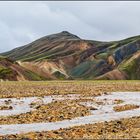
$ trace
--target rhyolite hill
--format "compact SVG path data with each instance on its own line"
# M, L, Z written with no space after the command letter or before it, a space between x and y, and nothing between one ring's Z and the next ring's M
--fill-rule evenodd
M105 42L90 40L86 40L82 39L77 36L70 33L64 30L63 32L51 35L46 36L24 46L19 47L10 51L0 54L0 79L3 80L35 80L33 81L40 80L54 80L77 79L79 80L90 79L119 80L126 79L133 79L137 80L140 79L140 36L137 36L118 41Z

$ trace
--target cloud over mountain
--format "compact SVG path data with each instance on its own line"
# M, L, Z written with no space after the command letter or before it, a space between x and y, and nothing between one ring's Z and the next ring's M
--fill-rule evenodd
M79 2L53 2L0 2L0 33L1 31L0 38L1 45L0 49L0 53L26 44L42 36L62 31L63 30L67 30L81 37L82 38L96 40L116 40L130 36L136 35L140 34L139 26L140 20L139 16L140 12L139 5L140 7L140 2Z

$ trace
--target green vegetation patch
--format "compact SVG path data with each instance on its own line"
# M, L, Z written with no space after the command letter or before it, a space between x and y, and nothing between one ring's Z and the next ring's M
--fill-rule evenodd
M97 59L107 59L109 55L108 53L101 53L95 57L97 57Z
M57 71L53 73L54 76L60 80L62 80L66 79L65 76L65 75L58 71Z
M7 57L1 56L0 57L0 61L6 58Z
M126 72L128 76L128 79L136 79L136 80L140 79L140 73L139 75L140 71L140 57L130 60L131 58L125 61L119 65L119 70Z
M26 77L27 76L30 80L36 81L47 80L46 78L39 75L31 71L27 71L24 73Z
M95 60L93 61L86 61L73 68L70 73L71 76L76 78L77 76L77 78L80 77L88 78L88 76L87 76L89 71L91 71L91 68L100 62L100 60Z
M5 68L4 66L0 66L0 79L3 79L7 77L12 75L12 70L9 68Z

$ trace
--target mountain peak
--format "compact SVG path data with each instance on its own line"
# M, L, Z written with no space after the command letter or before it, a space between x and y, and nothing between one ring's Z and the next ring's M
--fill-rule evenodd
M79 37L67 31L63 31L57 34L59 36L67 37L71 39L81 39Z
M67 34L72 34L67 31L63 31L60 33Z
M67 31L63 31L55 34L48 35L40 39L44 39L42 40L47 39L52 41L53 40L57 41L55 40L60 40L58 41L63 40L75 40L79 39L77 40L81 39L77 36Z

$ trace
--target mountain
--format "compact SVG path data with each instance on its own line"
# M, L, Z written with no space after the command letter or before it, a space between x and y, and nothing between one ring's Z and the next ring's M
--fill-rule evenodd
M19 47L8 52L0 54L2 56L15 66L28 73L33 73L31 74L26 74L22 71L22 77L27 80L47 80L56 79L54 80L61 79L108 79L112 80L127 79L140 79L140 36L137 36L118 41L105 42L90 40L86 40L82 39L77 36L70 33L64 30L63 32L51 35L46 36L24 46ZM4 79L10 80L9 75ZM18 80L17 78L13 78L12 80ZM0 63L1 66L1 60Z
M12 61L8 59L1 56L0 57L0 80L6 80L17 81L32 80L46 80L45 78L40 76L35 73L31 72L33 71L28 70L23 67L22 67L15 62Z

